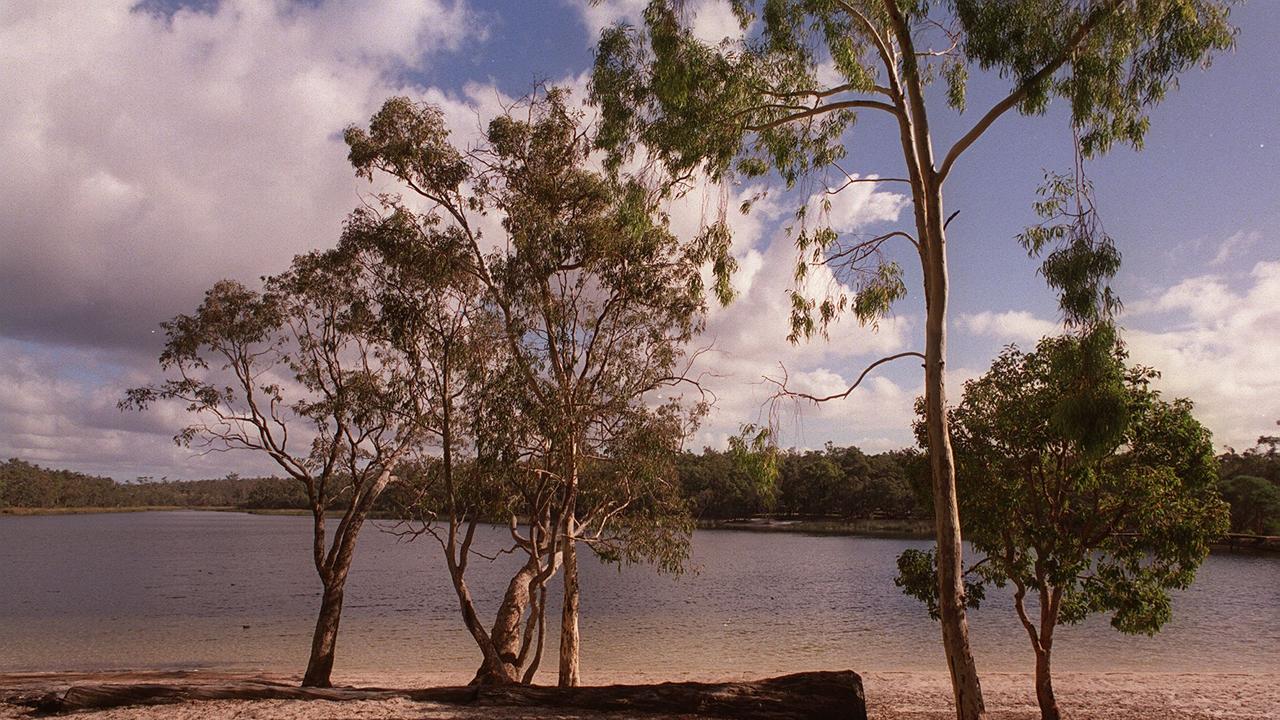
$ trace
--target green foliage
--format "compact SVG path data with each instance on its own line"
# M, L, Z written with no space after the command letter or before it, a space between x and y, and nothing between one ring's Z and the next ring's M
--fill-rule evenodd
M32 509L81 508L176 507L307 508L306 498L294 481L276 478L241 478L233 474L221 479L174 481L144 477L128 482L117 482L110 479L64 470L50 469L14 458L0 465L0 507Z
M963 29L963 46L968 63L1030 87L1017 109L1024 114L1042 114L1055 95L1070 103L1073 125L1081 130L1081 143L1086 157L1108 150L1117 141L1140 148L1149 124L1147 112L1177 84L1177 76L1191 67L1208 65L1212 52L1231 48L1236 31L1227 20L1231 3L1217 0L1169 0L1133 3L1116 0L954 0L954 12ZM1064 45L1084 30L1088 32L1059 72L1037 76L1048 60L1063 53Z
M1054 622L1076 622L1093 612L1109 612L1116 628L1127 633L1154 633L1169 618L1169 590L1187 587L1212 542L1227 530L1227 509L1217 493L1217 472L1209 432L1194 419L1189 400L1166 401L1149 384L1155 373L1147 367L1126 367L1123 348L1105 326L1099 336L1045 338L1031 354L1007 347L986 375L966 383L962 402L951 413L959 498L967 520L965 536L983 557L972 576L976 583L1013 584L1021 594L1029 590L1041 593L1041 603L1054 606ZM917 576L926 563L916 556L902 561L904 589L928 603L931 598Z
M757 489L757 493L763 501L766 510L772 509L776 496L779 471L777 449L771 442L772 432L768 427L760 427L753 424L742 425L739 434L730 437L728 455L735 473L742 475Z
M685 347L702 328L706 309L702 269L711 266L717 296L727 302L731 295L727 229L713 225L694 238L676 238L659 204L664 196L636 178L595 170L589 128L562 90L553 87L490 121L481 146L467 150L454 146L437 109L401 98L389 99L365 129L349 128L346 137L358 176L385 171L428 204L425 210L412 209L397 196L383 196L379 227L398 217L409 241L433 249L433 260L456 266L469 285L452 304L473 303L467 317L474 336L491 340L459 360L458 409L462 451L509 495L512 515L530 515L530 504L557 518L572 513L593 549L608 560L629 561L645 557L667 570L677 567L687 552L689 515L679 494L672 459L706 408L700 399L681 400L686 368ZM481 236L485 214L500 218L499 243ZM548 492L556 495L554 512L545 503ZM403 315L421 316L432 304Z
M1241 452L1230 449L1218 458L1221 469L1220 489L1224 498L1231 504L1231 531L1241 533L1280 534L1280 452L1276 448L1280 444L1274 436L1261 435L1255 447Z
M921 601L926 605L930 618L937 620L942 616L938 598L937 557L936 549L926 550L908 549L899 555L896 562L898 573L894 580L895 585L902 589L904 593ZM986 583L990 578L983 574L984 566L978 566L975 571L966 575L964 582L966 607L977 609L985 599Z
M1095 206L1092 185L1083 175L1081 165L1074 174L1046 173L1044 184L1037 190L1040 200L1035 203L1035 211L1045 222L1027 229L1017 238L1031 257L1044 257L1039 271L1051 289L1057 291L1063 319L1067 327L1090 327L1109 322L1122 306L1108 282L1120 269L1121 255L1113 240L1099 222Z
M959 0L891 3L884 0L738 0L732 6L746 34L743 40L709 45L695 38L679 0L650 0L640 29L620 24L602 31L589 90L603 117L596 140L615 169L636 155L657 159L679 177L699 170L714 178L775 176L789 189L811 179L822 185L845 156L858 112L878 112L892 116L907 164L923 150L910 132L927 124L925 87L941 79L947 105L958 113L967 110L969 75L976 70L1003 78L1010 88L1006 99L988 109L964 138L912 181L912 199L919 208L935 200L950 164L1005 111L1042 115L1055 97L1067 103L1082 156L1091 157L1119 143L1140 147L1149 124L1148 113L1190 68L1207 65L1213 53L1231 48L1236 32L1227 19L1232 0ZM877 241L837 236L829 227L805 229L802 209L797 237L801 258L793 304L792 340L808 337L851 308L860 322L875 323L905 291ZM1062 297L1068 319L1112 302L1105 284L1119 258L1108 237L1059 226L1031 232L1023 241L1034 254L1050 239L1063 242L1045 261L1043 271L1050 284L1073 289ZM808 298L801 284L811 252L833 267L853 288L853 297ZM1064 188L1058 186L1045 197L1051 206ZM935 169L941 173L934 188L926 181Z
M758 442L760 429L747 426L747 431L732 439L727 452L705 448L701 454L684 453L678 463L683 494L698 517L720 519L772 514L818 518L914 518L928 512L914 492L912 473L918 473L920 453L904 451L867 455L856 448L828 446L822 451L781 451Z
M1275 535L1280 533L1280 485L1255 476L1238 475L1233 477L1223 479L1220 485L1221 493L1231 506L1231 531L1236 532Z

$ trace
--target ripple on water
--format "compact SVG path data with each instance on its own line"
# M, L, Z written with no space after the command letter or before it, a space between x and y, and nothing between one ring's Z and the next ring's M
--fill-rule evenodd
M310 524L306 518L194 512L0 518L0 578L22 578L0 589L0 637L6 638L0 671L29 670L199 667L295 671L306 654L320 590L310 558ZM698 571L673 579L643 567L618 568L583 562L583 665L607 673L654 677L691 677L756 675L812 668L847 667L865 671L936 670L943 667L937 628L917 602L902 595L892 584L897 554L906 547L925 547L920 541L709 531L695 534L692 563ZM1054 659L1059 670L1249 672L1271 667L1280 655L1280 559L1215 554L1206 562L1194 586L1176 595L1173 621L1155 638L1122 636L1101 617L1061 631ZM363 534L348 586L338 664L348 672L464 670L477 662L478 654L460 622L455 598L436 545L400 542L370 526ZM1026 670L1031 651L1007 596L996 593L971 618L975 651L984 670ZM516 562L507 556L496 562L472 561L469 581L481 610L490 618ZM491 551L507 536L505 528L484 528L478 542ZM559 607L548 607L553 646Z

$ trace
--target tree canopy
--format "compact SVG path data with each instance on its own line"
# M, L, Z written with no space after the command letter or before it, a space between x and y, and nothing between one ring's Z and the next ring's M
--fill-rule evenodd
M1112 626L1126 633L1154 633L1171 617L1170 590L1188 587L1213 541L1227 531L1227 508L1220 498L1210 433L1194 417L1186 399L1166 400L1150 384L1157 375L1151 368L1126 365L1126 352L1108 331L1096 337L1063 336L1043 339L1031 353L1007 347L984 376L966 383L962 401L951 413L960 503L966 518L966 537L981 557L970 570L970 601L976 605L983 597L982 585L1013 586L1016 608L1037 654L1037 687L1045 720L1058 716L1048 675L1054 627L1059 623L1075 623L1094 612L1110 613ZM937 613L932 555L910 550L899 559L899 584ZM1028 591L1038 595L1040 618L1033 623L1023 603ZM1105 355L1090 343L1107 342Z

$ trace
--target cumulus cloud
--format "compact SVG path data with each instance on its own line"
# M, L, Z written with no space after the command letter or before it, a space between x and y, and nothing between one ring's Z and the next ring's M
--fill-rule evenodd
M1121 319L1132 362L1151 366L1163 373L1156 386L1170 397L1188 397L1196 403L1197 417L1214 432L1216 443L1240 448L1249 447L1280 418L1280 344L1275 342L1276 328L1280 326L1280 260L1256 263L1250 271L1233 275L1211 274L1191 277L1130 303ZM1000 313L984 312L960 317L959 326L973 334L1029 346L1041 337L1062 331L1056 323L1019 310Z
M965 314L959 317L958 326L972 334L997 339L1003 344L1012 343L1031 347L1042 337L1061 333L1063 328L1057 323L1037 317L1026 311L1008 311L1002 312L984 311L979 313Z
M8 340L0 340L0 402L0 458L18 457L42 465L130 479L138 475L193 477L212 477L235 471L246 475L269 474L274 470L268 461L249 453L224 453L203 457L172 443L173 434L191 421L179 404L162 403L146 413L123 412L116 407L126 387L147 382L147 373L130 368L129 358L111 350L80 348L49 348Z
M159 321L194 307L204 289L223 276L248 281L284 269L294 254L336 242L342 218L371 188L353 177L340 134L345 124L365 122L389 94L424 94L402 79L480 35L479 24L460 0L418 0L285 3L274 0L223 0L196 9L161 10L159 4L120 0L89 3L54 0L6 5L0 13L0 90L7 102L0 119L0 383L0 455L125 477L141 474L200 476L264 469L249 454L235 453L199 460L167 439L187 421L173 407L123 416L114 406L124 388L154 379ZM458 133L475 133L477 113L498 100L482 86L470 86L458 97L432 92Z
M1280 343L1276 343L1276 328L1280 327L1280 261L1257 262L1249 272L1230 277L1212 275L1187 278L1126 313L1127 338L1134 361L1151 365L1162 372L1160 387L1170 395L1188 397L1197 403L1197 416L1215 433L1215 441L1239 448L1250 447L1259 435L1269 432L1280 415Z
M831 327L829 339L791 345L786 339L790 331L791 299L797 255L793 240L782 230L782 220L795 209L783 200L765 199L746 217L734 211L726 215L734 234L740 268L733 281L739 297L727 307L712 307L703 343L712 348L701 357L697 369L708 373L703 383L717 395L716 407L694 444L721 447L742 423L776 422L784 445L819 446L828 441L859 445L874 451L909 444L912 399L919 391L914 379L900 384L878 370L845 400L820 405L788 401L769 404L778 388L763 378L782 379L785 372L789 389L820 396L844 392L866 365L882 356L911 348L915 324L910 316L890 316L875 329L860 326L849 317ZM901 195L880 190L875 184L858 184L832 197L831 224L846 232L897 220L905 202ZM708 202L736 208L743 199L757 195L759 188L746 187L711 200L704 194L692 203L698 208L672 208L673 225L691 225L705 214ZM810 267L805 290L812 294L846 290L826 267Z
M706 43L715 44L725 40L736 41L743 37L744 33L727 0L695 0L684 5L684 19L694 36ZM638 26L642 24L642 14L649 0L606 0L596 3L582 2L570 0L570 4L580 13L583 21L587 27L589 40L594 42L604 28L620 23Z
M0 89L7 101L0 117L0 255L0 335L88 345L131 345L145 339L160 319L194 303L201 289L224 275L247 280L285 265L296 252L334 242L342 216L355 204L359 187L346 166L340 131L345 123L365 121L385 96L403 90L396 77L456 45L473 31L463 6L440 0L341 3L334 1L292 5L265 0L225 0L206 12L185 9L167 16L132 7L132 0L93 3L47 2L14 5L0 15Z

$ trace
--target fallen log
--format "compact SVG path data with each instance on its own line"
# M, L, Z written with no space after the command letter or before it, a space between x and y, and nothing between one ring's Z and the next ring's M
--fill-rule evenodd
M378 700L396 698L447 705L480 708L547 709L595 712L602 714L621 713L754 720L866 720L865 699L861 678L852 671L808 672L754 681L718 683L674 682L650 685L619 685L564 688L538 686L480 686L403 689L338 687L334 688L305 688L258 679L218 684L77 684L64 691L8 695L4 701L29 707L37 713L47 715L137 705L151 705L213 700Z

